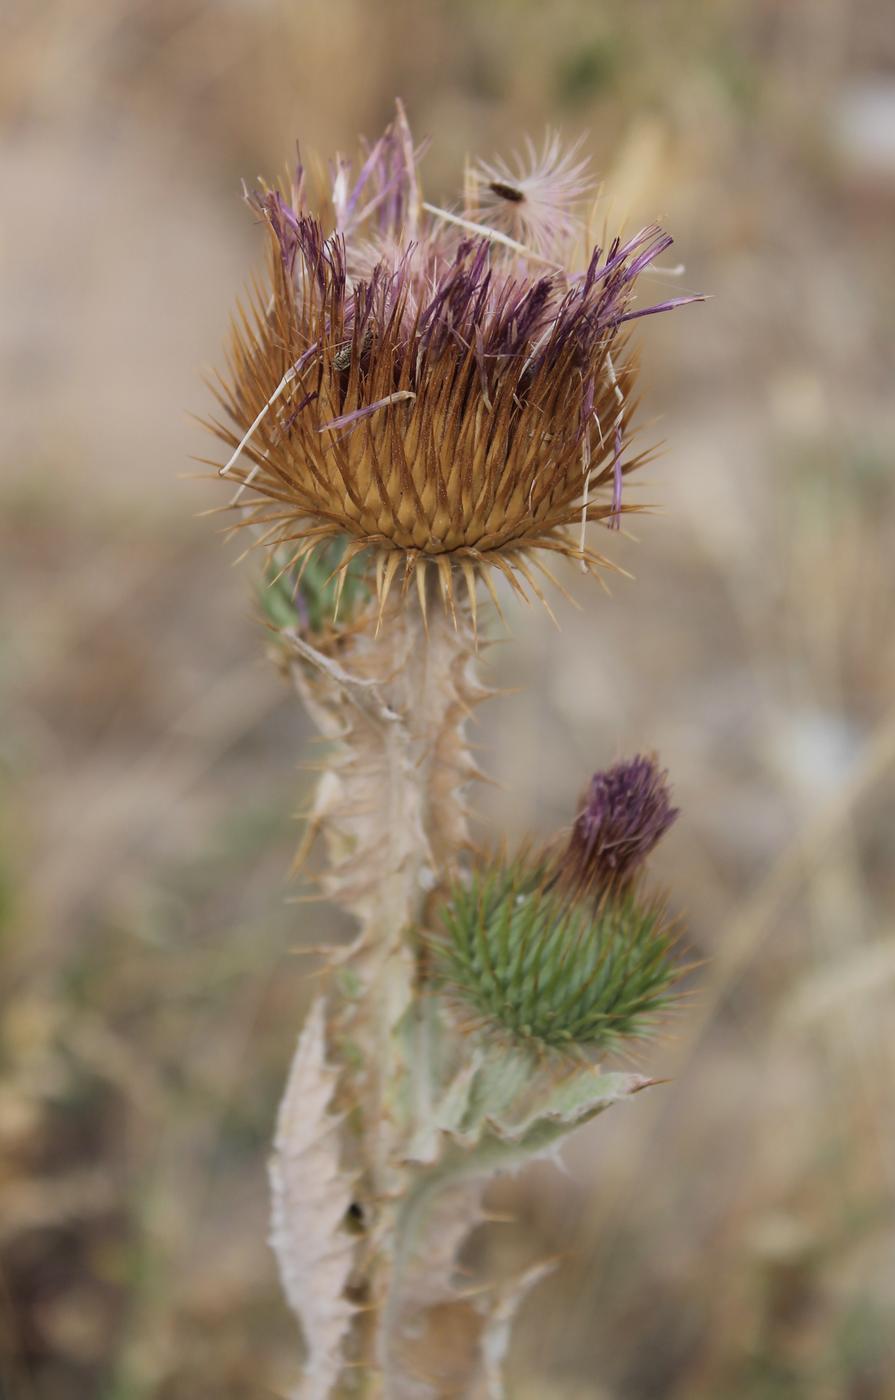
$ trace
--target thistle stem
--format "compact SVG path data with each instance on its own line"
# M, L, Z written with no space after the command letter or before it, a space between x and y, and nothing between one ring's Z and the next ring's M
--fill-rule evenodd
M378 1395L382 1370L392 1367L390 1338L384 1333L396 1314L392 1275L398 1247L394 1229L408 1188L407 1146L430 1105L419 1103L420 1075L413 1072L417 1054L427 1051L431 1027L419 1021L426 970L424 948L417 937L431 895L454 874L457 856L468 838L462 791L473 770L463 735L470 708L488 693L475 682L475 638L465 613L452 619L439 598L428 598L426 620L415 607L398 606L386 612L378 637L361 628L346 637L336 663L323 655L311 670L311 649L303 645L292 666L297 688L320 729L334 741L311 821L325 836L329 863L321 881L325 893L357 917L360 932L344 960L358 993L339 1006L329 1026L331 1054L342 1070L340 1098L358 1126L347 1148L358 1173L357 1197L369 1226L358 1252L355 1289L366 1300L353 1336L355 1394Z

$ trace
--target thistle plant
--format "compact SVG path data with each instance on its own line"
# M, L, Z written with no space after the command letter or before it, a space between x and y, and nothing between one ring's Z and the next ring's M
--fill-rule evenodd
M651 1082L635 1072L603 1069L600 1057L644 1036L670 999L677 972L664 904L644 883L644 860L674 818L664 774L645 756L596 774L565 838L514 853L473 847L465 791L478 774L464 734L471 711L491 694L477 674L486 610L501 613L497 581L549 608L548 592L562 589L548 562L562 556L598 578L614 566L591 546L588 524L616 530L632 505L625 484L649 454L632 448L636 355L629 338L631 322L696 298L640 303L639 276L672 242L658 226L594 247L586 212L591 192L584 161L551 138L512 162L471 165L457 206L443 208L422 198L416 147L400 104L393 122L354 166L340 157L315 182L301 164L283 186L262 185L246 199L270 238L269 273L235 321L227 371L216 384L225 419L212 425L229 450L218 474L231 485L232 526L265 554L261 595L276 654L329 745L301 849L323 840L322 893L355 917L356 937L328 957L329 974L302 1027L278 1121L271 1169L274 1251L306 1344L299 1396L498 1396L513 1309L539 1270L500 1289L470 1293L461 1284L456 1256L478 1221L486 1180L556 1148L568 1132Z

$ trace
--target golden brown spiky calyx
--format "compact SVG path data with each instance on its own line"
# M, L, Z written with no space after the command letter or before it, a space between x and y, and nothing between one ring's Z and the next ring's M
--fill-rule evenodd
M383 606L396 575L426 596L425 569L434 565L446 604L453 608L455 580L461 574L473 606L478 575L490 585L493 568L541 596L534 568L552 577L540 557L544 551L569 556L595 571L607 562L583 542L586 521L616 525L630 504L622 499L623 478L644 461L644 454L628 457L636 364L624 346L626 322L694 298L634 310L635 280L672 240L654 225L576 261L569 185L540 169L509 195L502 183L491 181L491 194L531 208L539 223L531 248L481 219L473 206L456 215L422 202L413 143L401 108L395 121L367 154L354 180L346 163L337 160L329 208L317 216L306 205L304 172L298 168L289 193L265 189L249 201L270 227L270 282L234 329L229 375L220 397L233 425L215 427L234 452L220 471L234 481L241 524L255 525L263 543L288 553L289 567L297 568L335 536L348 539L340 569L365 556Z

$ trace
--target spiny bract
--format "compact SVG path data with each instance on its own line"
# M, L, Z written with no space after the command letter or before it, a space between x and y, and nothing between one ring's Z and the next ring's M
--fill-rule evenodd
M271 280L234 327L229 373L218 394L233 426L212 425L233 451L220 473L238 485L231 505L296 576L312 554L341 536L340 571L364 554L382 606L398 571L406 587L415 577L424 608L426 564L435 564L445 600L454 607L454 579L461 573L473 604L477 576L493 590L492 568L542 597L531 565L552 579L542 552L571 556L591 571L607 563L583 541L587 520L616 527L630 504L622 499L623 480L646 456L629 454L636 366L627 349L627 322L697 298L681 296L656 305L634 306L636 279L673 241L655 225L593 248L583 219L584 168L552 138L511 167L498 163L470 168L465 200L455 212L424 201L417 175L417 151L400 104L395 119L353 172L347 160L335 159L330 189L315 214L308 205L306 173L299 164L287 190L263 186L247 198L271 231Z

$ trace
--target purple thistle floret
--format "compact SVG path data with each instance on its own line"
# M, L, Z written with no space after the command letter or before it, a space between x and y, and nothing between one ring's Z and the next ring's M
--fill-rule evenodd
M632 759L621 761L592 777L582 809L575 822L569 844L562 858L562 869L575 885L597 894L626 887L678 815L678 809L672 806L666 771L660 769L652 756L639 755Z

